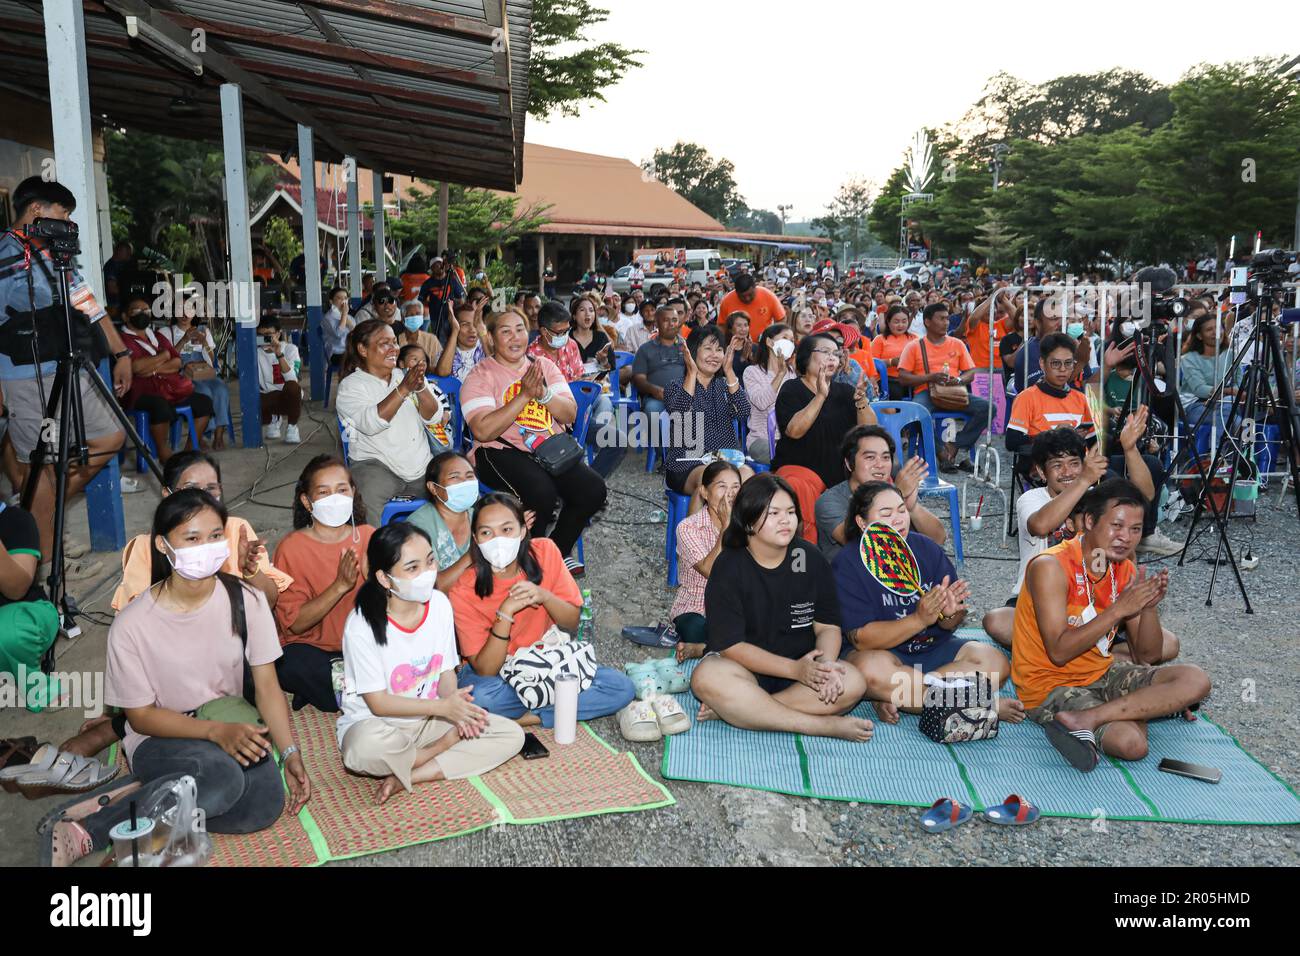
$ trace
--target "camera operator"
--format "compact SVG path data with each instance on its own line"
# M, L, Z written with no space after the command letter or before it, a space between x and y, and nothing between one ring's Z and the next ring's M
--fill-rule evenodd
M17 220L0 238L0 341L27 338L13 333L23 325L34 324L37 336L61 343L64 335L62 308L54 303L58 281L52 256L42 239L25 237L23 230L38 219L68 220L77 203L70 189L34 175L19 183L12 196ZM56 360L35 364L28 344L25 355L21 347L0 352L0 380L9 417L8 433L18 460L20 481L26 483L29 460L39 438L49 391L55 380ZM84 430L90 456L88 467L72 461L68 474L67 495L69 500L82 491L87 483L122 446L125 437L107 403L93 387L84 372L79 380L84 419ZM113 356L113 391L119 398L127 394L132 382L131 355L79 271L72 271L69 281L73 320L93 323L101 352L91 359ZM31 510L38 522L42 560L47 560L52 551L55 493L51 463L42 468Z

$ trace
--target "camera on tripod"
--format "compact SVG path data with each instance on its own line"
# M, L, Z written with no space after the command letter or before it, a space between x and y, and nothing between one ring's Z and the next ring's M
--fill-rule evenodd
M23 230L27 238L38 238L44 240L45 246L56 259L68 260L80 254L79 231L77 224L71 220L48 218L37 218Z
M1245 293L1249 298L1257 299L1266 294L1275 296L1281 291L1281 286L1291 278L1287 267L1298 260L1295 252L1279 249L1260 250L1252 256L1245 283Z

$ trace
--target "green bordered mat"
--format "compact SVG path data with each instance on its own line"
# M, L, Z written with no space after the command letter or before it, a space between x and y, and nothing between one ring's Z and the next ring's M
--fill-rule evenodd
M1017 792L1050 816L1233 825L1300 823L1300 795L1247 752L1232 736L1203 715L1197 721L1163 720L1149 723L1150 754L1142 761L1124 762L1107 758L1089 775L1077 772L1052 748L1041 729L1032 723L1002 724L995 739L949 745L936 744L920 733L918 717L904 715L896 726L880 723L868 704L861 705L852 713L875 721L874 737L866 744L792 734L742 731L717 720L697 723L698 703L690 693L677 697L695 724L690 732L666 738L662 770L664 779L720 784L823 799L925 808L942 796L952 796L982 810ZM1157 764L1163 756L1220 768L1223 780L1216 786L1158 771ZM981 630L966 629L961 637L988 640ZM1015 694L1008 683L1001 693Z
M375 803L378 780L349 773L341 764L335 731L336 716L305 708L292 714L295 739L300 745L312 787L310 802L296 817L283 814L273 827L248 835L213 834L213 866L311 866L446 839L500 824L533 824L600 814L650 810L676 803L669 791L646 773L633 755L616 750L583 723L573 745L556 745L552 731L538 727L529 728L551 752L548 758L529 761L517 756L488 774L463 780L418 784L409 792L399 792L381 807Z

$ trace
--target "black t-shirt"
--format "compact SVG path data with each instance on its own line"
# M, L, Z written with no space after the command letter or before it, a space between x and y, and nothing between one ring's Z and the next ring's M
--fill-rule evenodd
M591 343L586 346L574 339L579 348L583 362L595 361L597 355L610 341L608 335L600 329L593 329Z
M39 533L36 521L31 514L16 506L6 506L0 503L0 542L11 555L20 554L34 555L37 559L38 569L41 559ZM19 601L24 602L44 600L46 595L35 579L28 591ZM17 603L0 594L0 606Z
M775 405L776 415L780 435L771 467L773 471L787 465L803 466L817 473L827 488L833 487L845 478L845 468L840 456L840 447L846 433L857 424L853 386L832 381L828 396L814 422L802 438L792 439L786 433L789 422L813 400L814 394L800 379L796 378L785 383L779 391Z
M719 652L741 642L751 643L771 653L794 661L815 648L814 622L839 626L840 608L830 565L815 545L801 538L794 538L782 566L768 570L757 563L747 548L722 550L713 565L705 590L705 615L708 621L708 652Z

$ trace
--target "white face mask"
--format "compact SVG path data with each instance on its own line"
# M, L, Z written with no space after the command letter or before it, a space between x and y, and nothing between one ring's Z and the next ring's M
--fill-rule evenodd
M173 568L178 575L189 580L203 580L216 574L229 558L230 552L228 541L222 540L200 545L177 549L164 542L171 553L168 557Z
M549 336L552 348L557 350L565 347L569 341L569 334L567 332L559 336Z
M389 576L392 586L390 590L393 595L402 600L420 604L426 604L431 600L432 594L435 589L437 573L436 569L431 569L410 579L401 579Z
M315 501L311 506L311 516L321 524L328 527L339 527L347 523L352 519L354 511L354 500L352 496L340 494L331 494Z
M631 315L635 314L636 310L635 303L630 303L623 306L622 310L624 314Z
M507 567L516 560L522 540L522 538L515 538L498 536L479 544L479 550L494 569L499 571Z
M793 342L787 339L779 339L773 343L772 350L783 360L787 360L794 354L795 346Z

